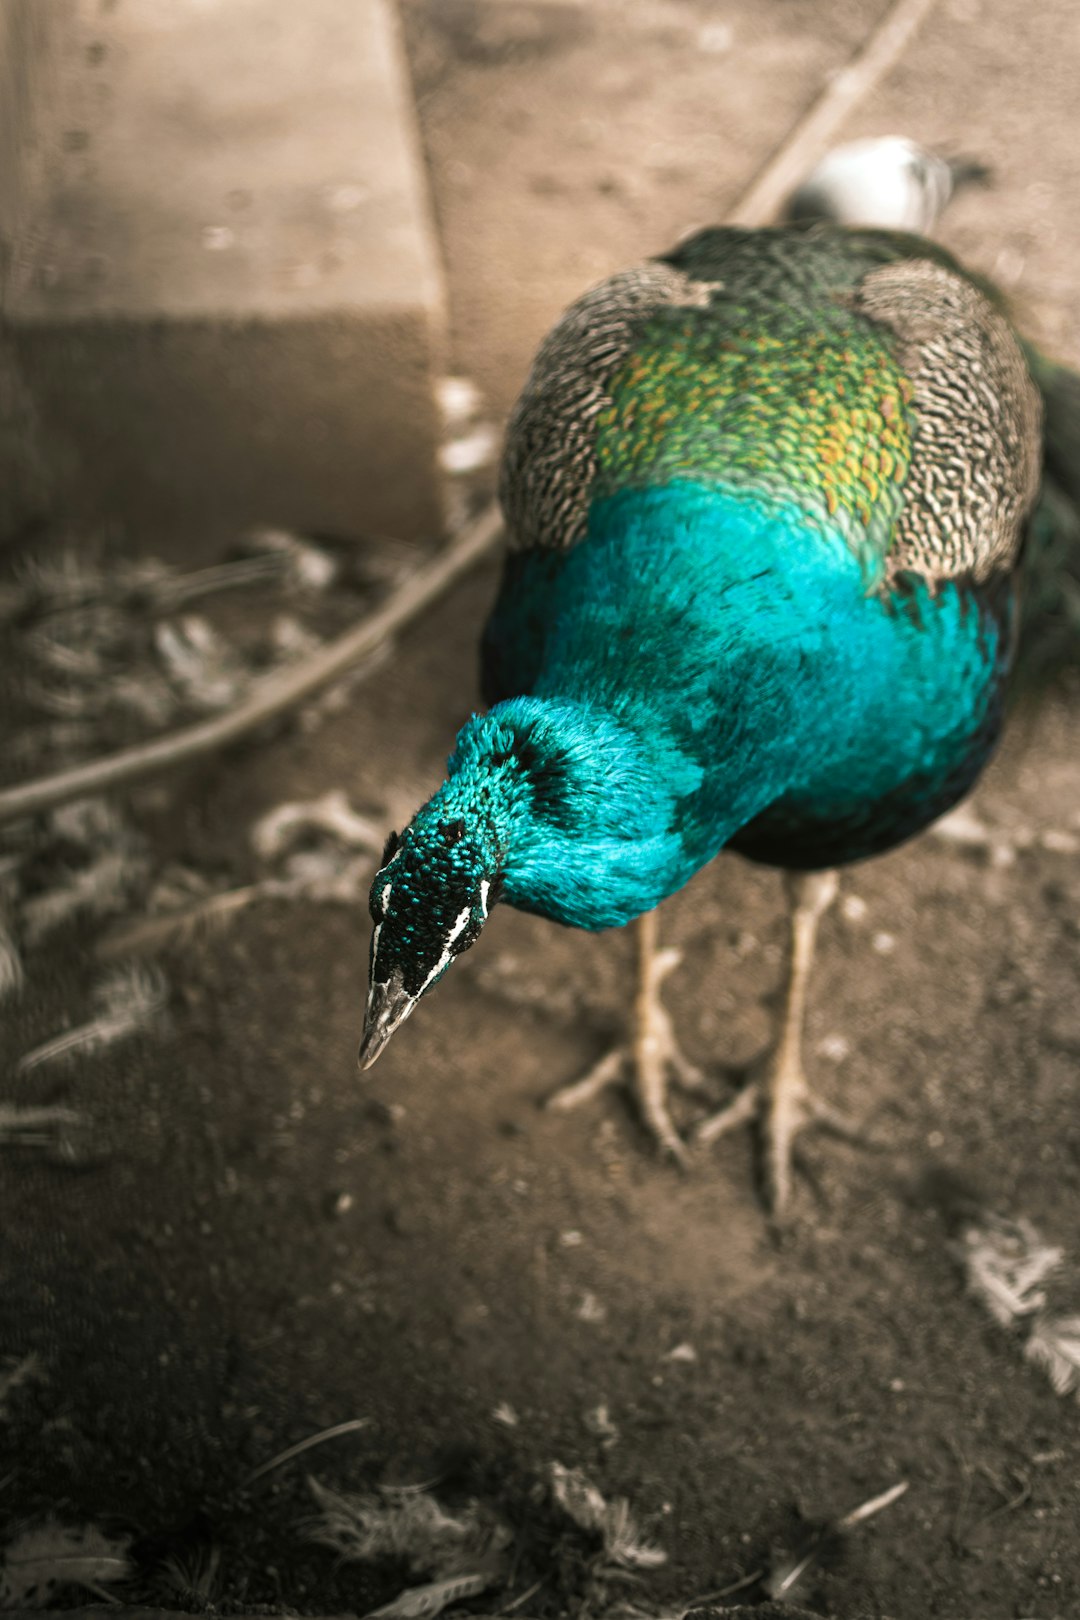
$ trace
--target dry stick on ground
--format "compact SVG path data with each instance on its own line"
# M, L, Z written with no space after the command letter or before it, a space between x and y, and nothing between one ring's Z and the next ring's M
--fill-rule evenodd
M501 519L494 502L441 552L410 575L375 613L301 662L264 678L245 701L220 716L36 781L0 791L0 824L49 809L66 801L128 785L225 747L298 703L341 674L414 619L492 548L501 530Z
M283 1450L248 1474L243 1482L246 1488L285 1463L317 1446L345 1434L357 1432L370 1426L371 1419L359 1418L345 1421L322 1430Z
M266 678L242 704L223 715L85 765L0 792L0 824L50 808L71 799L124 786L226 746L296 704L339 675L412 620L493 547L502 525L494 502L431 562L411 574L377 613L300 663ZM844 120L898 60L935 0L897 0L851 62L837 73L729 213L730 223L756 227L773 221L783 201Z

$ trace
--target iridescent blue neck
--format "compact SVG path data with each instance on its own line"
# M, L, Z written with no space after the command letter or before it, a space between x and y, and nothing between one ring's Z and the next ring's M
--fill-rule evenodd
M512 699L465 727L444 791L458 808L468 802L494 818L503 852L505 897L517 906L589 929L625 923L680 887L748 823L777 802L809 793L820 805L887 794L916 771L948 769L948 759L932 757L927 713L946 751L968 736L993 677L996 636L955 586L914 586L906 608L873 587L842 537L812 525L801 510L689 482L620 494L595 506L589 537L529 594L529 610L546 628L540 674L531 695Z
M518 907L588 930L620 925L648 910L688 879L699 863L688 857L678 825L678 800L701 789L702 770L660 734L616 716L588 699L520 697L498 705L486 715L473 717L460 734L447 781L431 806L437 814L488 819L499 858L503 897Z

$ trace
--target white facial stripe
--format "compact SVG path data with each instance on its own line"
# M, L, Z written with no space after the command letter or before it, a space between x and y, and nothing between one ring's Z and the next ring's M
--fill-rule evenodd
M470 907L465 907L457 918L447 938L446 944L449 946L457 939L467 925L470 915Z
M387 913L389 907L392 885L388 882L381 891L380 901L381 909L384 918Z
M373 980L369 985L368 994L366 1004L367 1013L370 1014L374 998L376 988L376 984ZM377 937L378 931L376 928L374 943L377 948Z
M418 994L422 995L427 988L444 970L449 964L452 959L453 953L451 947L467 925L470 915L470 908L466 907L458 916L447 937L442 954L422 985Z
M453 953L448 949L444 949L443 953L421 986L418 995L422 995L428 987L442 972L450 963Z
M486 921L488 914L488 897L490 888L490 884L488 880L484 879L481 883L480 888L480 904L482 916Z

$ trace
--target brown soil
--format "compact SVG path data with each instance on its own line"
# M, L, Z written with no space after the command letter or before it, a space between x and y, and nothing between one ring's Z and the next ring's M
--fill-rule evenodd
M362 1082L353 1067L370 924L361 910L277 903L244 912L229 931L169 957L173 1034L83 1065L6 1080L5 1100L78 1105L98 1122L103 1153L77 1169L5 1152L0 1190L0 1358L38 1354L45 1377L12 1393L0 1432L0 1519L51 1511L136 1532L148 1594L184 1606L153 1574L163 1553L221 1547L221 1605L362 1612L398 1590L401 1571L340 1567L296 1529L311 1509L304 1472L344 1487L432 1478L498 1505L523 1532L516 1593L543 1582L519 1613L549 1616L573 1605L582 1588L581 1554L534 1491L554 1460L582 1466L609 1495L624 1494L670 1561L630 1594L656 1612L740 1580L807 1521L842 1513L903 1478L911 1490L814 1578L800 1596L831 1616L1051 1618L1080 1614L1080 1409L1055 1393L968 1295L947 1242L958 1184L989 1207L1025 1216L1079 1258L1080 859L1038 843L1002 868L930 837L844 878L866 914L826 918L810 1013L811 1070L831 1099L872 1120L895 1150L874 1155L811 1138L792 1229L777 1243L762 1220L749 1138L734 1138L682 1177L654 1160L631 1114L615 1096L575 1117L542 1114L538 1102L598 1056L629 1003L630 937L581 937L505 910ZM832 66L845 60L880 8L815 0L653 0L621 6L496 0L411 0L407 28L448 271L457 370L478 380L499 415L519 388L531 349L562 303L607 271L724 212ZM944 232L952 245L1010 285L1027 319L1066 356L1080 361L1072 141L1078 51L1073 0L944 0L904 62L849 133L902 131L991 162L996 187L959 198ZM268 806L344 787L357 807L401 821L437 780L452 738L475 700L475 641L493 588L494 566L453 594L318 734L285 733L138 800L157 850L238 882L249 868L245 829ZM770 1040L784 923L777 875L726 858L663 908L665 936L685 953L667 996L690 1055L711 1069L718 1097ZM1022 722L976 794L980 815L1004 827L1077 831L1080 689L1065 682ZM8 1063L85 1006L89 931L32 961L28 993L1 1033ZM362 1415L371 1424L240 1490L249 1470L320 1427ZM835 1034L850 1045L840 1061L819 1050Z

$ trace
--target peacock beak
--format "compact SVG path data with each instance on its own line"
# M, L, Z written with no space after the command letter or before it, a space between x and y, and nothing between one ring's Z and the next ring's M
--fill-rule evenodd
M388 981L371 983L365 1015L364 1028L357 1059L360 1069L365 1070L373 1064L382 1052L396 1028L409 1016L418 998L410 995L405 991L400 974L395 972Z

